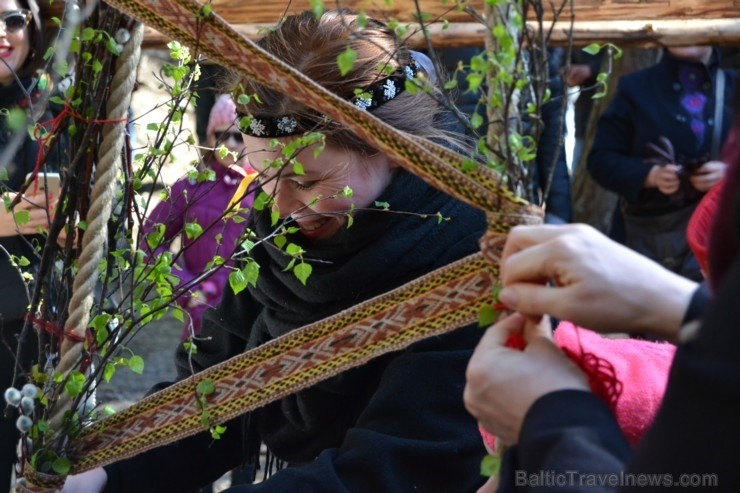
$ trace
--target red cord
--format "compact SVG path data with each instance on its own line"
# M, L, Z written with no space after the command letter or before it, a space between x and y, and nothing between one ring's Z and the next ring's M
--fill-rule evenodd
M82 116L72 110L66 103L62 110L55 116L51 119L43 122L39 122L33 129L33 134L39 145L36 161L33 173L35 179L46 156L44 151L47 147L49 139L58 132L63 120L68 116L85 123L101 124L110 123L120 123L128 121L128 117L124 117L116 120L104 120L90 119ZM41 135L40 128L50 127L45 135ZM35 186L38 187L38 180ZM37 189L32 192L35 194Z
M615 368L610 362L591 353L584 351L580 341L580 329L576 327L580 354L564 348L560 348L584 373L588 380L591 391L600 398L615 412L617 404L623 388L622 382L617 378ZM525 350L527 343L521 333L516 332L509 335L504 346L514 349Z

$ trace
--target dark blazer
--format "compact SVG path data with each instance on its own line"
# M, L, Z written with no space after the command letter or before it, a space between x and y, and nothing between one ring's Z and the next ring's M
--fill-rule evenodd
M615 97L599 121L596 136L588 160L588 169L592 177L599 185L618 194L625 202L630 213L637 215L660 215L698 202L702 196L699 192L688 194L678 203L676 197L663 195L656 189L644 189L643 185L651 167L642 161L648 156L647 145L657 143L661 136L667 137L674 145L677 164L684 164L693 160L709 161L714 122L715 94L714 90L719 63L719 55L715 52L708 66L676 59L666 51L659 63L649 68L621 77ZM679 69L686 66L693 66L707 75L702 91L707 99L704 112L706 125L704 137L700 143L691 129L690 115L680 102L682 87L679 81ZM723 118L720 145L725 141L732 123L731 100L738 73L734 71L725 71L726 77Z

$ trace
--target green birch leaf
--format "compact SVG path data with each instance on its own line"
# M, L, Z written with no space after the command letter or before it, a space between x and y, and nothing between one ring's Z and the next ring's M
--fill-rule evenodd
M62 476L67 476L71 468L71 462L67 458L61 457L57 457L52 464L52 469L58 474Z
M134 355L129 359L128 364L129 368L135 373L142 374L144 370L144 361L142 357L137 355Z
M258 263L254 261L250 261L243 270L243 274L246 281L247 285L251 285L255 288L259 275L259 269L260 267Z
M582 52L583 51L591 55L595 55L599 53L601 49L601 45L598 43L592 43L582 48Z
M85 383L85 376L80 372L74 369L70 374L65 385L65 389L70 396L71 397L75 397L81 393Z
M496 476L500 473L501 461L500 457L495 456L491 455L486 455L483 459L481 463L480 470L481 475L485 477L491 477Z
M190 222L185 224L184 228L187 238L191 239L199 237L202 234L203 230L199 224L194 222Z
M299 246L293 243L289 243L286 248L286 252L287 254L292 256L296 256L300 255L303 251Z
M105 365L104 372L104 378L107 384L108 383L109 383L114 375L116 371L115 365L109 363Z
M210 395L214 393L215 389L213 382L209 379L205 379L198 383L197 388L197 392L201 395L206 396Z
M340 70L340 74L343 76L347 75L351 70L356 60L357 56L357 52L348 46L344 52L337 56L337 60L338 66Z
M84 28L81 34L81 39L84 41L89 41L93 39L95 35L95 31L94 29L90 27L85 27L87 28Z
M293 271L297 279L305 286L308 278L311 274L312 270L312 266L307 263L299 263L294 267Z
M310 0L310 8L314 15L317 19L320 19L323 14L325 9L323 0Z
M487 305L479 310L478 321L479 327L487 327L495 323L498 317L498 314L491 305Z
M230 286L235 294L237 294L246 288L247 284L247 280L243 273L239 270L234 270L229 275L229 282Z

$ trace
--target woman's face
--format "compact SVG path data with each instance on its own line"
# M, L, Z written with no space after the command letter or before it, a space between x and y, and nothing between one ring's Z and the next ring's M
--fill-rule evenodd
M244 166L246 163L244 142L238 129L232 124L225 124L215 127L208 137L208 145L216 149L214 153L215 160L220 164L227 167L233 164ZM218 149L223 146L230 152L222 156Z
M681 47L669 47L668 50L674 57L689 61L697 62L707 64L711 58L712 50L712 46L685 46Z
M5 85L11 84L15 80L14 73L18 71L24 64L30 52L30 35L27 21L22 29L17 29L20 23L20 18L14 14L23 8L19 3L14 0L0 0L0 15L4 21L0 21L0 84ZM10 18L7 14L11 14Z
M297 160L302 164L304 175L295 174L293 166L289 164L280 169L268 166L270 162L280 157L280 150L266 150L267 140L244 135L249 161L252 167L261 172L262 189L268 194L273 196L281 218L292 217L304 236L312 241L329 239L347 225L347 214L352 208L361 209L372 205L391 181L393 165L380 153L367 157L329 144L318 156L314 157L315 146L306 148L297 155ZM352 191L351 197L345 197L341 192L348 186Z

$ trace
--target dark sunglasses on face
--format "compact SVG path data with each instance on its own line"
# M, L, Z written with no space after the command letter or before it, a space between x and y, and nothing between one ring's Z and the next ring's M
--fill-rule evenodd
M234 130L225 130L227 131L216 132L215 135L218 142L225 142L229 140L229 138L233 138L237 142L242 142L242 136L241 132Z
M15 33L25 28L28 24L31 18L31 11L23 9L21 10L11 11L7 11L0 14L0 19L5 32L10 33Z

